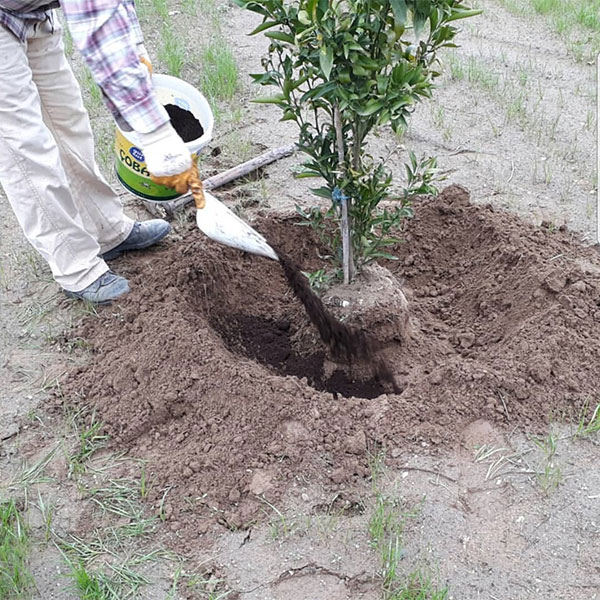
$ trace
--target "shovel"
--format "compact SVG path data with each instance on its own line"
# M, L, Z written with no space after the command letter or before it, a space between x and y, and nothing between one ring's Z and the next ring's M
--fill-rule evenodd
M247 224L215 197L211 194L204 191L200 183L198 187L192 186L192 193L197 210L196 217L198 227L205 235L217 242L240 250L269 258L278 261L278 256L263 236Z

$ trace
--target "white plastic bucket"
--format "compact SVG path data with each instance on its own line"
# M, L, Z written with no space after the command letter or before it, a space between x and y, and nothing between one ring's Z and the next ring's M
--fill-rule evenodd
M117 126L116 130L115 153L115 164L117 177L122 186L137 197L155 202L161 202L177 198L181 195L169 188L154 183L150 178L138 140L135 132L124 132ZM211 140L214 124L214 116L206 98L191 85L184 81L168 75L156 74L151 78L159 102L164 105L173 104L192 113L200 122L204 131L201 137L185 144L196 161L199 153Z

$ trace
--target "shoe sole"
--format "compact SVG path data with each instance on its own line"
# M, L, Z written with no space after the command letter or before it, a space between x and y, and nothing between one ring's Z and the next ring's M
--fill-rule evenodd
M141 250L145 249L157 243L165 237L166 237L171 230L170 226L167 231L151 239L142 245L137 246L133 248L124 249L112 254L112 250L100 256L105 261L109 260L113 260L121 256L127 252Z
M88 299L75 295L71 295L65 291L66 297L70 299L88 303L94 306L104 306L109 305L118 300L130 292L126 292L114 298L101 301L95 301Z

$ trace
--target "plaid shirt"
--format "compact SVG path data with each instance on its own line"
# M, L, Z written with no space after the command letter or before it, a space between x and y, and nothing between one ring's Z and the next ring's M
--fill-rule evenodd
M61 6L75 45L81 53L95 80L104 93L105 102L119 125L124 130L134 130L141 133L150 133L169 121L168 115L155 96L145 67L140 64L136 46L144 41L135 10L134 0L61 0ZM48 16L48 11L59 3L49 4L48 0L0 0L0 23L17 36L24 43L26 39L28 21L45 20Z

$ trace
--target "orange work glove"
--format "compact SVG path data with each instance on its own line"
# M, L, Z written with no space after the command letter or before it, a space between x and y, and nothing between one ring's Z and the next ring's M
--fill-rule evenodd
M148 70L151 77L153 73L153 68L151 63L148 57L146 56L140 55L139 58L140 61Z
M179 193L184 194L191 191L197 210L205 207L205 200L202 182L199 177L198 168L196 162L189 169L179 174L166 176L157 176L151 175L151 179L156 183L173 189Z

